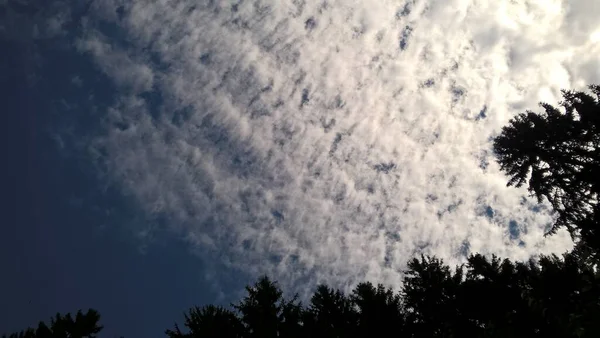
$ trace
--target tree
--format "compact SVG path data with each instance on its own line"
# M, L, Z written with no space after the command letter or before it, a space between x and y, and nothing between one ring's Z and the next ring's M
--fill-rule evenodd
M358 313L351 300L339 290L335 290L325 285L319 285L316 290L310 301L310 305L303 313L303 328L307 337L349 337L354 333L356 333L358 321Z
M471 255L464 266L451 267L435 257L422 256L409 261L402 289L398 293L380 284L376 286L369 282L360 283L347 295L326 285L318 285L306 308L294 298L285 301L277 284L264 276L246 289L248 294L239 303L231 305L235 312L210 305L203 308L192 308L185 318L190 332L182 333L176 325L174 331L167 330L168 337L304 337L360 338L367 337L472 337L491 338L514 337L546 337L550 336L579 338L600 337L600 273L593 263L585 258L585 253L575 251L561 256L544 256L524 262L514 262L494 256Z
M352 292L350 298L352 302L358 310L358 317L356 335L358 337L362 337L383 336L393 331L397 336L403 331L404 323L404 317L402 311L402 305L400 295L395 293L391 288L386 288L380 283L376 288L370 281L358 284Z
M84 314L80 309L76 315L74 320L69 312L64 317L58 312L54 318L51 318L51 322L49 326L43 322L39 323L37 329L29 328L20 332L1 336L4 338L63 338L67 337L72 338L94 338L102 330L103 326L98 325L100 314L96 310L90 309Z
M238 304L232 304L233 311L217 306L209 305L202 308L194 307L186 312L184 325L188 328L189 332L183 333L177 324L171 329L166 330L166 334L171 338L184 337L225 337L229 338L246 337L300 337L301 327L302 308L294 296L291 300L285 299L281 290L276 283L271 281L266 276L260 278L254 285L246 287L247 295Z
M600 326L596 319L600 317L600 275L597 269L592 265L588 264L572 253L568 253L559 258L555 255L541 257L539 261L539 270L529 278L529 286L527 294L531 309L541 315L540 333L545 335L564 336L574 335L588 337L600 336Z
M456 267L454 273L449 266L444 264L442 260L432 257L421 256L420 259L414 258L408 262L408 268L405 272L404 284L401 292L403 300L403 305L406 311L407 326L406 330L420 337L450 337L457 336L465 330L458 326L465 326L460 323L461 316L457 299L463 279L463 267Z
M244 328L238 317L231 311L218 306L209 305L202 308L194 307L184 314L185 320L184 325L189 329L189 333L182 333L177 324L175 324L174 330L166 330L166 334L171 338L194 337L198 337L215 338L219 337L226 338L237 338L244 337Z
M301 314L301 306L296 302L297 296L290 300L285 299L281 290L276 283L271 281L268 277L264 276L257 281L252 287L245 287L248 294L245 298L236 305L232 305L241 315L241 320L245 327L248 333L248 337L265 338L285 336L286 337L292 337L299 332L299 322Z
M600 85L590 85L591 95L584 92L562 91L563 100L560 104L562 110L546 103L539 104L544 108L544 113L536 113L529 111L520 114L509 121L509 125L504 127L500 135L495 138L493 147L500 167L510 178L508 185L521 186L528 182L528 191L537 197L539 202L545 199L551 204L557 215L556 221L548 233L553 234L560 228L565 227L574 238L581 240L583 245L590 245L596 252L600 252L600 235L599 231L600 209L598 198L600 191Z
M469 256L466 266L466 278L461 288L461 292L459 296L462 313L469 319L470 323L475 325L472 329L477 332L477 336L490 337L528 337L535 336L537 324L531 312L525 295L528 288L528 279L531 271L531 267L535 267L537 263L533 261L525 263L514 263L506 259L502 260L495 256L488 258L479 254Z

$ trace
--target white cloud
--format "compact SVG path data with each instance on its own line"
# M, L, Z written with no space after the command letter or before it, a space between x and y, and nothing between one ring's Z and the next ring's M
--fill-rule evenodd
M535 109L539 100L556 103L561 88L578 88L599 79L599 47L592 36L600 27L597 21L587 19L595 1L417 1L406 4L398 1L245 1L238 4L227 1L133 1L125 6L123 20L115 18L132 44L125 52L98 35L87 35L78 43L81 49L93 53L102 69L118 83L132 87L107 114L109 125L104 136L93 141L94 148L103 151L111 177L150 214L167 214L170 225L206 256L252 273L267 273L287 284L302 276L311 275L310 283L324 280L344 286L365 278L398 285L400 270L414 252L434 253L452 263L460 262L465 251L491 253L523 260L534 254L563 251L572 245L566 233L543 239L544 226L551 221L546 208L534 212L534 203L521 200L526 191L507 187L491 155L490 140L511 117L526 109ZM158 108L135 94L153 89L159 92L164 103ZM131 56L151 53L160 65ZM96 3L108 14L109 1ZM511 234L510 220L516 221Z
M80 51L90 53L94 58L99 66L121 89L128 90L135 94L143 93L152 89L154 75L152 70L148 66L133 59L124 51L114 46L101 35L92 33L76 42L76 46Z

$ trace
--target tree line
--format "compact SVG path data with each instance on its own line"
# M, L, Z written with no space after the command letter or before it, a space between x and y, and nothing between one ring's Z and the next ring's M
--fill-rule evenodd
M474 254L468 257L466 264L452 267L435 257L424 256L413 258L408 262L402 287L397 291L380 284L359 283L348 295L327 285L319 285L306 305L296 297L286 298L277 283L265 276L246 288L246 297L228 307L209 305L191 308L185 312L182 325L176 324L164 332L169 338L190 337L258 338L297 337L453 337L600 337L600 245L598 196L600 192L600 85L591 85L588 92L563 91L559 108L541 102L542 112L527 111L510 120L493 142L493 149L501 169L509 177L508 186L525 186L539 202L548 201L557 218L547 234L551 235L563 227L569 232L575 243L574 249L562 255L543 256L523 262ZM103 328L98 324L100 317L96 311L90 310L85 314L80 311L75 317L56 315L47 326L43 321L38 326L2 337L94 337Z
M228 308L210 305L200 308L195 306L185 314L183 331L177 324L165 332L169 338L191 337L264 338L287 337L480 337L600 337L600 291L599 274L579 256L581 252L572 252L561 256L542 256L538 261L514 262L496 257L487 258L478 254L470 256L466 264L452 269L437 258L427 257L414 258L409 262L402 288L397 292L380 284L375 286L369 282L360 283L348 295L324 285L319 285L308 303L305 307L294 297L286 299L276 283L264 277L246 288L247 294L241 301Z

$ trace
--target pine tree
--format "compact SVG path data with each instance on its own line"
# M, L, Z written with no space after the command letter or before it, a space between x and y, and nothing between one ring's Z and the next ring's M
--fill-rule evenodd
M301 307L296 301L297 296L290 300L286 300L283 296L283 293L276 283L263 276L252 286L245 287L248 294L242 301L233 306L240 314L241 321L245 326L248 333L247 337L272 338L282 336L291 337L298 333L300 329L299 321L301 314Z
M356 332L358 324L358 313L351 300L339 290L335 290L325 285L319 285L316 290L310 301L310 306L304 311L302 320L305 332L307 337L349 337Z
M600 192L600 86L593 85L589 87L591 94L583 92L563 91L562 109L556 108L549 104L541 103L544 113L527 112L518 115L503 128L501 133L494 141L494 151L501 168L510 178L508 185L521 186L528 182L528 190L541 201L545 199L551 204L558 217L549 234L555 233L559 228L565 227L575 239L579 239L599 252L600 246L600 236L599 232L600 210L598 199Z
M462 267L457 267L454 271L441 260L434 257L421 256L421 259L414 258L408 262L408 268L405 272L404 284L401 292L403 300L403 305L406 310L407 326L406 330L420 337L452 337L454 330L463 325L459 321L459 315L457 298L460 286L463 280L463 272Z
M196 307L191 308L184 316L185 320L184 325L190 331L184 334L176 323L173 330L166 330L167 336L171 338L196 337L216 338L220 337L225 338L239 338L244 337L244 328L241 322L235 314L231 311L219 306L209 305L202 308Z
M102 330L103 326L99 325L100 315L96 310L90 309L84 314L79 309L74 320L69 313L63 316L59 312L51 320L50 326L41 321L36 329L29 328L20 332L1 336L4 338L60 338L68 337L73 338L95 338L98 333Z
M358 310L358 326L354 337L361 337L384 336L392 332L398 335L402 333L404 325L404 317L402 313L402 305L400 295L395 293L391 288L387 288L380 284L375 287L371 282L364 282L357 285L350 296L352 302Z

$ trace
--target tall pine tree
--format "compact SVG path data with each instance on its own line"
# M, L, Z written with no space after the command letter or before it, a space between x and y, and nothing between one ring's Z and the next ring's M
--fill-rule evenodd
M501 133L494 141L494 151L501 169L511 177L507 185L521 186L527 183L529 191L541 202L544 198L551 204L557 215L557 220L548 233L554 233L560 228L565 227L574 238L581 239L583 244L591 246L597 253L600 249L600 235L599 231L600 213L598 198L600 191L600 86L594 85L589 87L591 94L583 92L564 91L560 109L546 103L540 104L544 110L541 114L530 111L518 115L503 128Z

